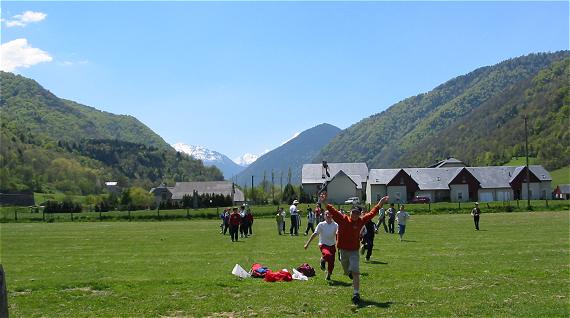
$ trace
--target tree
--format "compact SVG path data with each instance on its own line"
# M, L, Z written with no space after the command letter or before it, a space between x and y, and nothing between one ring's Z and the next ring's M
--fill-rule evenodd
M154 199L153 195L144 189L139 187L134 187L130 189L129 194L131 201L132 206L136 208L137 209L148 209L152 204L154 200Z
M288 204L289 204L298 197L297 196L293 187L289 182L285 187L283 193L282 197L282 201Z

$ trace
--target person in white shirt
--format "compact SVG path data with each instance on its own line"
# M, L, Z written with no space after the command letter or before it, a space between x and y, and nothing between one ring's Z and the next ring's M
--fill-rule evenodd
M324 212L325 221L319 223L314 232L304 246L304 250L318 234L319 238L319 245L322 255L320 261L321 270L325 271L325 264L328 264L327 270L326 279L330 280L334 267L336 248L336 237L338 228L338 224L334 222L328 211Z
M299 200L294 200L291 206L290 207L290 216L291 220L290 233L291 236L296 235L297 237L298 233L299 224L298 217L299 213L297 209L297 205L299 204Z
M399 210L396 215L396 218L398 222L399 227L399 231L400 241L403 241L403 237L405 233L405 230L407 221L410 217L410 216L404 209L404 205L401 205Z

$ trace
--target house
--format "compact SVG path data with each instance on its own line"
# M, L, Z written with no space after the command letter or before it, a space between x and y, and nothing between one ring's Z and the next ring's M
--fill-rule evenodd
M207 194L213 194L226 196L230 196L236 204L240 204L245 201L245 197L243 193L239 188L235 187L233 183L228 181L204 181L202 182L177 182L174 187L167 187L163 184L156 188L151 189L150 192L154 194L157 203L169 200L175 201L181 201L184 195L193 195L194 191L197 191L198 195Z
M163 183L158 187L150 189L150 193L154 195L157 206L161 202L165 202L169 200L171 200L173 187L168 187Z
M570 200L570 184L561 184L559 185L558 185L554 192L554 194L555 198L560 199Z
M502 166L480 167L468 167L460 166L458 162L453 162L457 167L442 165L438 168L371 169L366 190L367 202L372 203L386 194L390 196L390 203L396 202L407 203L415 196L429 197L431 202L446 201L456 202L477 201L507 201L527 198L526 167ZM535 200L548 198L552 179L549 174L542 166L534 165L529 167L530 185L530 198Z
M440 161L433 165L428 167L429 168L441 168L460 167L465 167L466 165L462 161L452 157L447 158L447 159Z
M109 193L118 194L122 191L118 185L118 182L114 181L108 181L106 182L105 183L105 189L109 191Z
M356 196L362 199L368 178L369 171L366 163L328 163L329 171L330 176L327 176L321 164L304 164L302 168L302 181L303 191L311 197L315 197L325 180L328 182L327 188L328 192L328 200L332 203L343 203L347 198Z

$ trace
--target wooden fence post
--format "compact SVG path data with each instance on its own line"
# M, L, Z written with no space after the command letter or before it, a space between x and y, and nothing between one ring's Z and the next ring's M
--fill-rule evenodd
M4 318L8 318L9 317L8 308L8 301L6 284L5 273L2 265L0 263L0 317Z
M17 208L14 209L15 221L19 220L18 219L17 214Z

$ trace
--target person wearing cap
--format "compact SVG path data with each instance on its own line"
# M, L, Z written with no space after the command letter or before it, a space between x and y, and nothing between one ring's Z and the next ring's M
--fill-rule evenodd
M389 233L394 234L394 227L396 211L394 207L394 203L391 203L386 213L388 216L388 227Z
M362 228L367 222L375 217L383 206L390 198L386 195L373 207L371 211L361 216L362 208L356 206L351 209L350 216L341 214L335 207L330 204L326 204L326 209L331 215L333 220L338 224L337 247L339 251L340 261L345 274L349 276L353 281L353 291L352 302L357 305L360 301L360 277L359 262L360 232ZM325 202L327 197L327 192L322 192L319 198L320 202Z
M233 207L232 212L230 215L230 219L229 224L230 222L230 227L229 229L232 242L236 241L237 243L238 239L238 231L241 221L241 217L238 211L238 207Z
M471 214L473 216L475 228L477 230L479 230L479 220L481 212L480 208L479 207L479 203L477 202L475 202L475 207L472 209Z
M290 214L291 222L290 231L290 235L293 236L293 235L298 236L298 232L299 224L298 219L299 213L297 207L300 201L296 200L295 199L290 207Z

